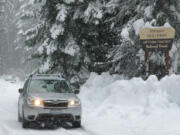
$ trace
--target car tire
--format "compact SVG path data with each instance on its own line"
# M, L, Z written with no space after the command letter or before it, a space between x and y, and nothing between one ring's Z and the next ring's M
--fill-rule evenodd
M72 124L74 128L80 128L81 126L81 121L74 121Z
M22 122L22 117L21 119L20 114L18 110L18 122Z
M19 107L19 102L18 105L18 122L22 122L22 117L20 116Z
M25 128L29 128L29 122L25 121L23 121L22 126L22 128L27 129Z
M22 113L23 117L22 115L22 128L26 129L27 128L29 127L29 123L26 119L25 121L24 114L24 110L22 109L23 110Z

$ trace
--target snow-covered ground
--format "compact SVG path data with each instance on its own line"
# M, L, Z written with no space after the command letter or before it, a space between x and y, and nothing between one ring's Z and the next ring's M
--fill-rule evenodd
M158 82L157 77L151 76L146 82L139 78L135 78L130 80L124 80L119 76L111 76L106 73L99 75L92 73L89 79L81 88L81 92L79 96L81 98L83 106L83 111L82 128L78 129L65 129L61 128L54 130L46 130L24 129L21 128L21 123L17 122L17 110L18 90L22 85L22 83L11 83L0 78L0 92L1 90L0 99L0 135L42 135L40 134L49 135L95 135L163 135L180 135L180 129L179 127L180 123L180 106L179 108L180 100L180 76L173 75L165 78Z

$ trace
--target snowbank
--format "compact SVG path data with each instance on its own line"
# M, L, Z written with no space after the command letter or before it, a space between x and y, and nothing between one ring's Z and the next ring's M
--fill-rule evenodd
M91 114L101 117L109 115L115 115L119 116L124 115L128 113L141 114L147 115L147 114L156 112L173 107L176 107L179 102L180 104L180 92L179 88L180 76L173 75L169 77L166 77L160 81L154 76L150 76L146 82L140 78L134 78L130 80L123 80L115 76L111 76L107 73L101 74L103 75L99 75L92 73L90 77L86 83L82 86L81 91L80 97L81 97L84 110L84 113Z
M93 72L88 80L81 88L80 98L81 98L83 106L82 128L69 130L61 128L57 130L37 130L31 129L25 130L21 128L21 123L18 123L17 118L17 103L19 94L18 93L18 88L22 87L22 83L14 83L0 79L0 92L1 90L0 99L0 134L5 135L42 135L40 134L49 135L95 135L157 135L155 134L162 135L179 135L180 133L179 124L180 126L180 107L178 106L180 103L180 92L179 88L180 80L180 76L173 75L169 77L165 77L159 82L155 76L148 77L150 78L146 82L140 78L134 78L130 80L126 80L121 76L112 76L107 73L103 73L102 75L98 75Z
M180 134L179 126L180 124L180 107L177 105L180 104L180 92L179 88L180 84L180 76L174 75L169 76L164 78L160 81L154 76L150 76L146 82L140 78L134 78L130 80L126 80L119 76L111 76L107 73L100 75L94 74L93 72L88 80L81 88L80 98L81 98L83 106L83 124L85 127L98 135L116 135L120 134L129 135L141 134L150 135L158 134L159 135L170 134L168 135Z

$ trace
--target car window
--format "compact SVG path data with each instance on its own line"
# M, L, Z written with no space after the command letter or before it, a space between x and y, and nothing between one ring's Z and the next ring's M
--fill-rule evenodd
M29 92L32 93L45 93L49 92L56 93L71 93L72 91L66 82L67 81L61 80L39 80L35 79L37 80L31 80L31 82L29 88Z
M26 81L23 88L25 92L27 89L29 80L26 80Z

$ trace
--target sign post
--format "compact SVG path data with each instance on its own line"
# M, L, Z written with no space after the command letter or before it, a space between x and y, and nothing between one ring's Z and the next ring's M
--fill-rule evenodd
M146 75L146 79L148 77L150 72L149 71L149 52L147 50L145 53L145 64L146 70L145 68Z
M169 75L169 52L165 52L165 56L166 68L166 75Z
M175 38L175 31L172 27L166 28L168 27L155 27L153 28L145 28L141 30L139 34L140 36L140 44L141 44L143 49L145 52L145 58L146 74L146 78L148 78L149 74L149 56L150 56L149 52L157 51L161 51L165 53L166 69L166 75L169 75L169 52L172 47L174 36Z

